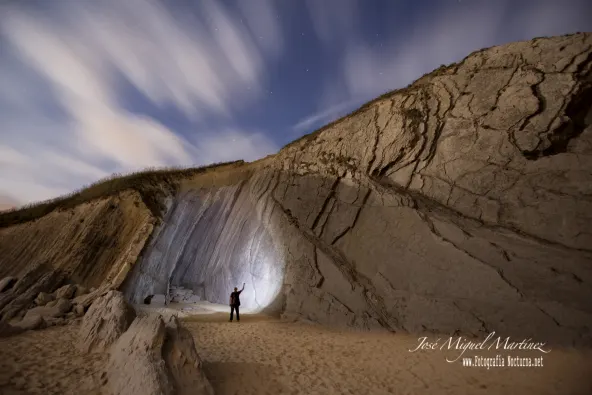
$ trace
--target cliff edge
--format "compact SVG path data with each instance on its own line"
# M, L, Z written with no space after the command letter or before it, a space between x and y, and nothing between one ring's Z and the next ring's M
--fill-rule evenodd
M204 172L185 173L153 183L159 192L148 197L136 183L115 188L106 196L94 196L86 202L64 205L57 201L48 213L30 208L0 215L0 276L20 276L36 264L61 273L64 280L105 289L120 288L135 303L150 294L163 293L171 286L190 288L200 298L225 305L231 288L244 282L248 284L241 298L244 306L282 315L285 319L305 319L325 324L392 331L458 333L481 336L493 331L503 336L531 337L552 343L592 346L592 127L592 33L578 34L519 42L475 52L457 64L438 69L403 89L386 94L347 116L257 162L220 166ZM0 295L0 315L7 304L19 295Z

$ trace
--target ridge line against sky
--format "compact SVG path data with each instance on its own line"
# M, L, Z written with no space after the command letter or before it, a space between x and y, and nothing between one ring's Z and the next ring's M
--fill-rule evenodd
M0 204L22 204L63 195L113 173L124 173L152 166L189 166L241 159L254 160L275 152L282 146L346 114L384 92L406 86L420 76L440 66L461 60L472 51L513 41L591 30L592 5L580 0L538 0L508 1L450 0L428 1L330 0L283 1L277 0L197 0L193 1L117 0L0 1L0 120Z

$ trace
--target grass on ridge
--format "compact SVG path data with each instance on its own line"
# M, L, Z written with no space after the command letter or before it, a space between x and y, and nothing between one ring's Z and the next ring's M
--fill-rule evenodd
M245 164L243 160L238 161L218 163L192 168L171 167L167 168L151 168L124 175L116 173L71 193L57 198L27 205L0 213L0 228L6 227L38 219L55 210L62 210L74 208L78 205L95 199L114 195L125 190L132 189L138 191L147 207L158 217L162 213L161 200L167 193L173 193L176 189L179 180L186 178L225 166Z

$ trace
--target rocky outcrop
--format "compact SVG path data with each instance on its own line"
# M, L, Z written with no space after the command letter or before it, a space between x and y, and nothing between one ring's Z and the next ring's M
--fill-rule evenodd
M161 351L165 336L165 326L160 315L138 317L130 327L113 346L110 355L108 371L108 394L112 395L135 394L147 394L151 395L164 394L172 394L173 389L168 377L165 366L162 362Z
M213 394L212 388L201 369L201 363L194 346L193 339L188 331L182 327L174 316L166 327L161 315L149 315L136 318L130 327L111 348L107 377L107 393L111 395L136 394L158 395L179 394Z
M10 276L1 279L0 282L0 293L7 291L14 286L18 279L14 277Z
M45 264L41 264L32 267L15 283L14 287L4 293L0 294L0 319L7 322L19 315L24 314L29 307L34 305L34 301L40 292L51 293L61 285L65 278L65 273L56 270Z
M0 229L0 274L19 277L13 288L0 294L0 319L7 321L24 314L41 292L52 294L57 291L57 297L67 299L74 297L79 298L85 310L99 296L111 289L118 289L140 253L152 231L155 219L136 191L124 191L114 196L82 204L69 211L54 211L36 221L24 223ZM87 287L100 288L87 294ZM64 287L58 290L65 283Z
M116 341L130 326L136 315L134 310L129 306L120 292L114 291L110 291L105 295L98 298L91 305L84 316L79 332L79 339L77 347L81 352L104 351Z
M496 47L474 53L460 63L423 78L407 88L373 102L351 117L281 150L274 162L281 185L272 192L273 198L299 230L310 252L298 253L308 264L287 263L289 289L286 312L326 323L333 316L348 325L369 325L372 319L390 330L481 333L493 331L519 337L536 336L547 341L591 343L592 313L590 306L592 271L592 208L590 201L592 158L591 98L592 34L580 34Z
M173 383L174 390L176 395L213 395L214 391L202 368L202 362L196 350L194 340L189 330L182 326L176 316L171 316L166 326L166 336L162 351L162 355Z
M440 68L403 89L384 95L352 114L283 148L278 154L253 163L180 181L179 186L160 202L164 213L159 225L132 192L88 203L68 212L55 212L36 221L0 229L0 275L20 276L28 261L38 260L59 248L75 255L59 254L51 266L64 269L74 282L103 288L85 297L86 304L111 287L120 287L129 300L140 304L147 295L167 294L169 289L185 288L203 300L226 304L231 288L247 283L241 301L244 307L327 324L392 331L458 333L481 336L494 330L500 335L574 345L592 345L592 204L590 198L592 191L592 35L585 33L509 44L478 51L456 64ZM82 234L94 242L75 244L65 249L63 240L80 240ZM47 242L35 236L49 231L61 234L59 241L48 233ZM0 293L0 309L5 309L4 296ZM87 223L74 227L83 218Z
M195 303L201 301L201 299L198 295L194 295L193 290L185 288L181 286L175 286L170 288L170 297L172 303Z
M253 173L237 184L216 188L185 188L171 204L162 225L124 286L126 295L136 301L148 294L165 292L166 282L193 290L202 299L225 304L231 288L245 281L248 285L241 298L245 307L278 311L288 318L301 318L322 323L393 331L461 333L480 335L494 331L512 336L537 337L550 342L592 344L592 311L590 307L592 271L592 207L589 202L592 162L592 130L590 126L590 79L592 35L582 34L510 44L479 51L456 64L437 70L404 89L385 95L345 118L282 149L278 154L251 167Z

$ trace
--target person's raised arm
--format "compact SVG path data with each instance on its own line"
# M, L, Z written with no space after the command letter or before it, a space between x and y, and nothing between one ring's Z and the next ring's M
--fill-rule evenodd
M245 286L245 283L243 283L243 287L242 288L239 292L240 293L244 290Z

